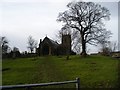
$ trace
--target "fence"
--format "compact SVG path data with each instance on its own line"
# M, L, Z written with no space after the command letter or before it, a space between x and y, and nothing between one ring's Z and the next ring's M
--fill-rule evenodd
M0 86L1 89L2 87L2 90L5 89L9 89L22 88L27 88L28 90L32 87L45 86L56 85L60 85L72 83L76 83L76 90L80 90L80 79L78 78L75 79L77 80L69 81L58 82L44 83L36 84L32 84L18 85L14 85L4 86Z

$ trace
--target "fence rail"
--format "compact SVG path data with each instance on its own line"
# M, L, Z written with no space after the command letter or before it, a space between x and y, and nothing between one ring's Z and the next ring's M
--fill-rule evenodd
M28 89L32 87L44 86L57 85L67 84L72 83L76 83L76 90L80 90L80 79L78 78L75 79L77 80L69 81L58 82L44 83L36 84L32 84L18 85L12 85L4 86L0 86L0 88L4 89L8 89L19 88L28 88Z

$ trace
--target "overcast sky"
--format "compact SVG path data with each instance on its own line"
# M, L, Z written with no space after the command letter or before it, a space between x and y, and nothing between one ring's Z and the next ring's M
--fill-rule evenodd
M0 3L0 36L6 36L9 41L9 44L12 49L14 46L19 48L20 52L21 51L29 50L27 48L27 39L29 35L32 35L34 39L36 39L38 42L39 44L39 39L43 39L46 35L50 38L54 40L56 40L56 35L58 31L61 27L61 23L56 22L57 17L59 13L64 11L67 9L66 5L73 0L1 0ZM102 5L106 7L110 10L111 16L109 17L111 17L110 21L105 22L106 24L106 28L112 32L113 34L111 41L118 41L118 5L117 1L119 0L112 0L112 3L110 0L106 0L106 2L101 2L104 1L104 0L90 0L93 1L97 1L96 3L100 3ZM89 48L89 51L92 52L97 51L97 49L95 50ZM89 0L84 0L87 1Z

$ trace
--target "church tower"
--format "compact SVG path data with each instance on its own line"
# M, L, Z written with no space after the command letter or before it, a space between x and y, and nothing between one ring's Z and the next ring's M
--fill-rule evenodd
M70 54L71 50L71 35L67 34L68 35L62 35L62 45L64 48L66 52L64 53L69 54Z

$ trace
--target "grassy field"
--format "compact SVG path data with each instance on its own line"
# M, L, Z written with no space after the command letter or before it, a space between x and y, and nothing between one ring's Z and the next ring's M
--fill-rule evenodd
M79 77L81 81L81 87L84 88L106 88L117 87L118 83L118 60L110 58L111 57L97 56L91 56L84 58L80 58L80 56L70 56L70 60L66 60L66 58L65 56L61 57L53 56L48 56L46 57L27 58L24 58L3 60L2 65L3 72L2 73L2 79L3 79L2 83L3 85L7 85L26 84L40 83L53 82L60 81L75 80L77 76L78 77ZM64 87L75 87L75 85L73 84L71 85L61 86Z

